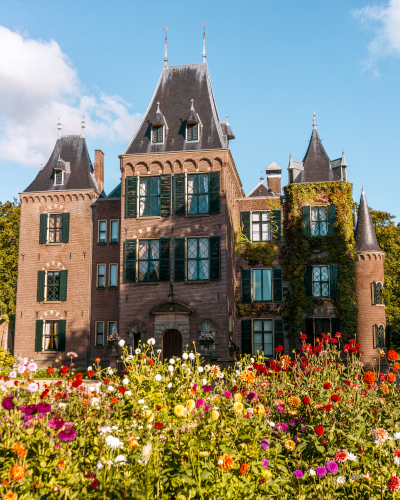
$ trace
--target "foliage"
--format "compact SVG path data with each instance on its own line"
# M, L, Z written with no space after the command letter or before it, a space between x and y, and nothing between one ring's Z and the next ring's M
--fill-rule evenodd
M2 347L0 347L0 373L4 370L10 371L9 370L9 368L13 366L15 362L15 360L13 356L10 352L6 350Z

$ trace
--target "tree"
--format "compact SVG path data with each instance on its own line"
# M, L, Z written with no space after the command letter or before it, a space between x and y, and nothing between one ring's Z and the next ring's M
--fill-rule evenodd
M20 206L16 199L12 202L8 201L4 203L0 203L0 314L8 319L12 330L14 329L16 305L17 271L18 267L18 252L20 219Z

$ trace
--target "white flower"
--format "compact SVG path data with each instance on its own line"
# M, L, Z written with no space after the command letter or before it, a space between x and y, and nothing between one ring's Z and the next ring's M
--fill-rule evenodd
M21 374L25 372L26 368L24 365L22 365L17 368L17 372Z
M142 450L141 459L145 466L148 462L149 461L152 451L152 445L153 444L149 443L145 445Z
M125 343L125 340L121 339L122 340L119 340L118 344L120 347L124 347Z
M172 383L168 383L167 387L170 388L171 388L173 384Z
M163 350L159 349L157 350L157 354L160 354L162 351Z
M148 424L147 427L148 429L152 429L153 425L152 427L152 424Z
M93 398L92 398L91 402L91 406L95 408L99 408L100 399L95 397Z
M168 366L168 370L171 374L174 370L174 367L171 365Z
M100 435L102 435L106 433L110 433L112 429L110 428L112 427L107 426L103 426L99 428Z
M128 385L129 383L129 379L128 378L124 378L122 381L123 385Z
M187 360L188 358L188 354L187 353L183 353L182 355L182 359Z
M344 476L338 476L336 480L339 485L344 485L346 481Z
M141 353L141 351L138 347L136 350L135 348L135 354L137 355Z
M124 445L124 443L123 442L119 440L120 439L116 437L110 434L108 434L105 440L107 445L112 449L114 450L121 447L122 449Z
M251 363L254 363L255 359L254 361L254 358L250 358Z
M162 380L162 376L159 374L158 373L155 377L155 379L158 383L159 382Z
M400 458L396 456L394 457L394 461L396 465L400 465Z
M29 384L27 389L28 389L29 392L33 393L38 391L39 387L40 386L36 383L33 383Z
M115 390L115 388L111 385L109 385L107 389L109 393L110 392L114 392Z
M122 455L118 455L114 460L114 464L119 465L125 465L127 463L127 459L126 456Z
M189 354L189 359L193 360L194 358L195 360L195 356L192 352L190 353Z
M357 456L353 453L347 453L346 460L348 460L356 462L357 460Z
M99 461L98 461L96 466L99 470L103 468L103 464Z
M202 366L199 366L198 368L198 372L201 373L203 373L204 369Z
M58 406L59 406L60 409L62 409L68 406L66 405L68 404L60 402Z
M202 385L207 385L207 379L202 379Z
M274 426L275 428L275 423L273 421L269 421L267 422L269 426L273 428Z
M191 372L190 368L189 367L187 370L187 374L189 374L190 376Z
M132 391L129 390L125 392L125 396L129 396L128 397L132 396Z
M111 427L112 430L119 430L119 427L114 425L114 426Z
M218 464L219 466L223 465L223 460L221 459L218 460Z
M148 339L147 343L149 344L147 345L155 345L155 339L153 338L149 338L151 339Z
M169 361L169 362L171 365L175 364L175 361L172 357Z
M145 399L140 399L139 401L138 399L138 404L141 405L143 405L145 401L143 400Z
M130 355L126 357L126 361L130 361L134 359L134 356L132 355Z
M8 389L7 385L6 384L2 384L1 387L2 392L6 392Z
M223 372L219 372L221 373L217 376L222 379L223 377L224 379L224 373Z
M187 366L186 363L182 363L181 367L184 368Z
M27 365L27 369L32 372L36 371L37 369L37 364L33 362L32 362Z
M315 470L314 469L310 469L308 472L309 476L315 476L316 474Z
M74 358L79 357L77 356L79 355L74 352L68 352L67 355L67 357Z
M17 374L15 370L14 370L10 372L8 376L10 378L16 378L17 376Z
M396 432L395 434L394 432L394 439L396 440L400 440L400 432Z

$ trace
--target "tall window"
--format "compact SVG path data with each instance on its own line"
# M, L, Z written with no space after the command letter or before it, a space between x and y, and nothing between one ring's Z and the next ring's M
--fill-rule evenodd
M139 273L139 281L147 282L154 281L159 281L160 251L160 240L139 240L139 252L138 250L139 263L138 267Z
M46 301L58 301L60 298L60 271L47 271L46 290Z
M115 321L112 321L108 322L108 335L109 337L112 333L117 332L117 322Z
M57 185L62 185L63 183L63 171L61 170L55 170L54 177L54 184Z
M105 268L106 268L105 264L99 264L97 267L97 287L100 288L105 288Z
M51 243L58 243L62 242L62 227L63 215L61 214L49 214L49 227L48 242Z
M107 221L103 220L105 221L99 221L99 231L98 242L101 243L106 243L107 224Z
M264 356L272 356L274 351L273 350L273 324L272 320L253 320L253 352L256 353L259 351L259 354L264 354Z
M152 142L155 143L163 143L163 126L161 125L159 126L153 126L152 129Z
M111 220L110 227L111 225L110 238L110 242L113 243L117 243L118 241L118 231L119 221L117 220Z
M96 322L96 346L103 346L104 344L104 322Z
M192 124L188 124L187 127L187 141L197 141L198 139L198 124L196 123Z
M43 346L43 350L48 351L53 351L58 349L58 325L59 325L58 321L45 321L44 324Z
M139 208L139 212L140 216L160 216L160 179L159 175L154 177L140 177L140 191Z
M329 297L329 266L313 266L312 270L313 286L313 296L318 298L322 298Z
M252 241L256 242L263 241L271 241L270 212L252 212L251 217L252 215Z
M327 213L326 207L316 206L318 207L311 207L311 236L323 236L327 235Z
M263 302L272 300L272 269L253 269L253 301Z
M385 326L382 324L378 324L380 325L375 325L375 348L385 348L386 346L385 330Z
M384 304L382 294L383 287L383 283L378 281L373 283L374 303L376 305L380 305Z
M314 318L314 334L315 336L319 336L323 333L328 334L326 333L331 333L331 322L330 318Z
M208 280L209 278L210 261L209 244L209 238L187 238L187 245L188 268L187 277L188 280Z
M208 174L195 174L193 175L188 175L187 178L188 206L188 214L200 214L209 213L209 178Z
M118 264L110 264L109 281L109 286L112 287L117 287L118 268Z

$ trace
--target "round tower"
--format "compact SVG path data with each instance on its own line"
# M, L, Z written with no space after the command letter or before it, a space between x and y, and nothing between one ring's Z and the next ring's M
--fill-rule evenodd
M378 348L384 350L385 356L380 358L381 367L387 365L386 320L386 310L383 302L382 291L384 283L384 262L385 254L381 249L377 240L363 187L361 196L358 214L358 219L355 232L356 248L355 273L355 290L358 306L357 329L357 340L364 354L361 358L365 368L379 365L379 356Z

